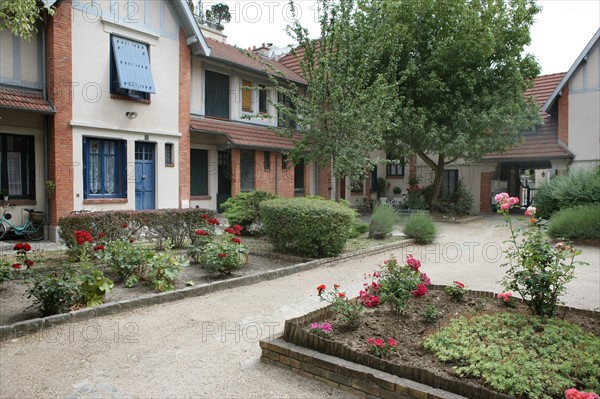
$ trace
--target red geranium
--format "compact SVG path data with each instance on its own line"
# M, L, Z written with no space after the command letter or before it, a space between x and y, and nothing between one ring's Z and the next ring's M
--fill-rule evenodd
M23 250L23 245L25 244L21 243L19 243L15 245L13 249L16 251L21 250Z
M20 269L22 268L20 267L22 267L20 263L16 263L12 265L12 268L17 270Z
M427 289L425 285L426 284L420 283L422 284L418 284L416 289L412 291L411 292L412 295L416 297L420 297L425 295L427 293Z
M457 281L453 281L454 285L459 288L464 288L465 286L466 285L461 282Z
M325 290L326 288L327 287L323 284L322 284L317 287L318 294L320 297Z
M126 228L124 229L128 228L128 224L127 223L123 223L125 224L122 224L122 228Z
M215 218L210 218L212 219L208 219L208 223L212 225L220 225L220 222Z
M206 220L210 218L211 217L207 214L203 214L202 216L201 214L201 218Z
M230 234L235 235L235 233L236 233L234 229L231 228L227 228L223 231L226 233Z
M219 259L220 258L223 258L227 256L225 253L222 253L218 254Z
M338 292L338 297L341 298L345 298L346 294L345 296L345 293L341 292L339 294Z
M28 268L29 266L29 268L33 267L34 263L34 261L32 260L27 259L24 261Z
M101 231L98 236L100 238L105 238L106 236L106 234L102 233Z
M231 240L231 242L238 243L236 244L241 244L241 240L237 237L233 237Z
M196 230L196 235L205 236L209 236L210 234L210 233L204 230L198 229L200 230Z
M94 247L94 251L104 251L105 247L101 245L98 245Z

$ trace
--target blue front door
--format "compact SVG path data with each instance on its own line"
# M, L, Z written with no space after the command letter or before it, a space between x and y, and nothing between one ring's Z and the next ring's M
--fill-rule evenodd
M155 209L155 143L136 142L135 147L135 180L136 184L135 188L136 198L136 210L142 210Z

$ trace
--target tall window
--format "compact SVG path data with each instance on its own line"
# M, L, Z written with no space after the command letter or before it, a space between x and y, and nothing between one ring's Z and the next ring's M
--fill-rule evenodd
M285 127L295 129L297 124L293 121L290 115L284 112L280 111L278 113L278 127ZM290 98L282 93L278 93L278 103L285 105L289 109L294 109L294 106Z
M270 168L270 159L271 155L270 151L265 151L263 152L264 158L264 168L265 170L269 170Z
M147 44L115 36L111 36L110 45L111 49L110 54L110 93L128 97L135 100L150 100L150 93L156 93L152 75L149 54L149 47Z
M208 185L208 150L196 149L191 149L190 175L191 183L190 187L191 189L190 195L194 196L205 196L209 194Z
M371 192L375 192L377 191L378 171L377 165L375 165L373 170L371 171L370 178L370 190Z
M91 138L84 138L84 186L85 198L120 198L126 196L126 164L125 141L121 140L111 140Z
M268 105L267 96L268 93L265 85L259 85L260 90L259 91L259 113L266 113L268 112L267 103Z
M242 97L242 111L245 112L253 112L252 101L252 96L253 92L252 87L252 82L247 80L242 80L242 91L241 89Z
M219 117L217 118L229 119L229 93L229 76L206 70L205 73L205 112L206 116Z
M166 143L165 146L165 165L168 166L172 166L174 165L173 154L173 144L171 143Z
M35 199L35 163L34 136L0 134L0 189L2 195L7 195L11 198L16 199Z
M391 177L404 176L404 170L405 162L403 158L398 159L388 155L386 160L393 161L399 161L399 163L395 164L389 164L387 165L386 176Z
M444 170L443 175L442 181L441 196L443 198L449 198L456 190L458 183L458 170Z
M240 188L242 192L249 192L255 190L255 177L254 173L255 159L255 152L252 150L240 150Z

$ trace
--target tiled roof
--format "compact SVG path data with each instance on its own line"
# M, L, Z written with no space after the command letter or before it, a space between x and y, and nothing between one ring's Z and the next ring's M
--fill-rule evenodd
M556 118L542 111L541 108L551 95L566 74L566 73L553 74L540 76L535 79L533 87L525 92L525 98L533 97L540 109L539 113L544 123L533 134L526 133L522 135L522 141L519 146L504 153L500 154L490 154L483 156L483 160L492 161L540 160L567 158L573 158L573 155L566 146L558 141L558 128Z
M41 92L35 91L4 87L0 87L0 108L5 109L15 109L39 112L49 114L54 114L55 112L54 108L50 102L44 99Z
M284 78L302 84L306 84L306 81L298 74L277 61L260 57L262 56L252 54L246 50L242 50L236 47L223 43L213 39L207 38L208 45L211 47L210 59L222 60L236 65L262 73L270 66L281 72ZM261 61L265 63L267 65L262 65ZM260 61L254 57L260 58Z
M190 128L193 131L215 134L224 134L235 146L271 150L286 150L294 148L294 142L288 137L279 135L276 131L267 127L246 123L207 118L203 117L192 117Z
M300 60L304 59L305 49L298 46L294 51L287 54L277 60L286 67L292 71L300 76L302 75L302 70L300 64Z

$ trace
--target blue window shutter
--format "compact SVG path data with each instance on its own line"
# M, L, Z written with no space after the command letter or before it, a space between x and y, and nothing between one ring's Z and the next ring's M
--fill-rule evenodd
M115 36L111 37L114 58L118 77L119 85L120 89L133 90L148 93L156 93L153 80L147 45L142 43L137 42Z

